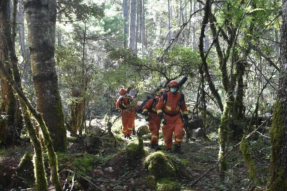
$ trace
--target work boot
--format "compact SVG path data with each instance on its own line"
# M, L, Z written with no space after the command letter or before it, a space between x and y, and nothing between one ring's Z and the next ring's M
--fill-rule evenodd
M184 153L181 149L181 145L179 145L175 144L174 147L175 145L174 151L175 153L180 154L184 154Z
M160 150L160 148L158 144L159 143L153 143L152 145L151 143L151 148L155 150L156 151Z
M136 135L135 128L133 128L132 133L134 135Z
M129 136L131 135L126 135L127 140L128 139L133 139Z

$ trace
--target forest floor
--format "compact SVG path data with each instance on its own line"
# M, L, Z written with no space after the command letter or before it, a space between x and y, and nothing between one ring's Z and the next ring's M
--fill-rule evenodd
M182 155L165 152L161 134L160 144L161 152L165 155L179 161L184 165L184 171L190 175L186 176L178 176L162 181L150 179L150 173L144 166L144 161L146 157L135 157L134 160L127 160L125 150L128 144L137 143L137 137L135 136L130 140L125 139L120 132L120 128L113 128L114 137L109 136L104 128L100 132L97 124L89 130L91 136L84 138L82 143L70 143L68 153L58 153L59 165L59 171L62 183L66 190L80 191L87 190L140 190L160 190L160 185L166 181L176 182L181 188L165 188L165 190L216 191L264 190L268 181L269 166L270 160L270 141L263 137L258 136L249 141L252 155L256 168L256 178L250 182L248 173L248 169L238 147L227 156L228 171L226 171L224 181L220 181L220 177L217 168L211 171L192 187L190 185L208 170L214 167L217 163L218 149L218 142L215 137L208 141L203 139L198 139L194 138L182 144L182 150L186 153ZM28 160L28 164L20 168L18 166L24 153L33 153L30 143L26 142L12 148L0 150L0 190L26 190L33 187L33 166L31 160ZM147 157L155 151L148 146L150 137L148 133L144 138L144 147ZM228 150L233 148L231 147L237 143L229 143ZM48 163L46 158L47 174L49 175ZM53 191L53 185L49 186Z

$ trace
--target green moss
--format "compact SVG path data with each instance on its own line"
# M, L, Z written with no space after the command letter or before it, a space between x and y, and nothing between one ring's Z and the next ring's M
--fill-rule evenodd
M273 181L268 189L268 191L280 191L287 190L287 183L286 179L284 175L284 171L282 170L280 170L277 174L277 176L275 180Z
M287 181L281 166L280 161L282 160L277 160L281 157L281 148L283 147L284 129L281 106L278 98L273 109L274 112L272 120L272 126L270 130L270 136L272 147L271 155L270 176L271 174L270 182L271 182L270 186L268 190L273 191L283 190L287 190Z
M145 188L144 190L156 190L156 185L157 183L155 177L151 175L149 175L144 177L143 177L136 180L132 190L138 190L138 188L142 188L144 184Z
M36 153L33 158L34 166L34 172L36 181L36 185L35 186L37 191L43 190L43 191L47 190L48 184L46 177L45 169L43 164L44 164L42 155L39 156L37 156L41 158L37 158Z
M55 151L66 152L67 150L67 143L68 145L67 138L66 129L64 125L64 117L62 104L60 95L58 90L57 94L58 102L57 101L58 105L56 106L55 107L55 112L57 116L58 122L58 126L53 128L56 132L53 132L53 133L55 137L53 137L53 144Z
M241 151L248 168L249 174L249 179L252 180L254 179L256 174L256 170L254 162L252 159L251 153L250 151L248 142L245 136L243 136L241 141L240 148Z
M104 157L100 157L90 154L76 154L62 153L58 153L58 159L59 163L76 172L80 175L85 176L92 174L94 167L96 164L105 163L105 162L110 159L108 157L102 158Z
M158 181L156 188L156 191L180 191L181 189L181 185L179 183L171 181L172 180L166 179L160 179L162 180Z
M175 177L176 175L176 168L174 164L171 159L168 158L163 152L159 151L157 152L155 152L150 155L145 159L144 164L145 167L156 179L165 178Z
M229 117L230 103L227 101L225 104L224 110L222 115L221 118L221 124L220 124L218 132L219 132L219 149L218 160L221 160L225 154L226 152L226 145L228 136L229 126ZM224 159L219 166L221 175L223 175L227 168L227 163L225 159Z
M133 142L127 145L126 149L126 153L127 159L130 161L134 161L132 160L138 159L144 156L145 156L145 152L143 147L143 143L141 138L139 138L139 144L133 143Z
M141 134L141 135L145 135L150 133L149 127L146 125L142 125L138 127L137 128L137 132Z
M26 152L21 159L21 160L17 167L17 170L21 170L20 171L27 166L28 166L32 165L32 161L33 155L30 153Z

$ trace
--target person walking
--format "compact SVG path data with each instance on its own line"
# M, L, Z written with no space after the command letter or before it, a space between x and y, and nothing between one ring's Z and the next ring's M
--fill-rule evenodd
M122 132L123 133L125 138L130 139L131 139L131 134L133 131L135 127L135 120L136 116L135 109L136 106L132 106L131 103L133 99L132 97L127 95L127 91L123 88L122 87L119 91L120 96L117 101L116 104L116 108L121 110L121 117L123 129Z
M165 147L168 152L171 152L172 148L172 137L174 133L174 152L178 154L185 154L181 149L181 144L183 139L184 131L184 122L188 122L188 113L183 94L178 92L179 88L178 81L173 80L168 83L169 91L164 93L160 99L156 107L157 113L163 124L162 130L164 135Z

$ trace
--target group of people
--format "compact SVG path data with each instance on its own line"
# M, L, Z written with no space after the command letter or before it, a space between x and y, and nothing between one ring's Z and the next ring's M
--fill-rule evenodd
M174 152L180 154L184 154L181 148L181 144L183 139L184 133L184 124L188 122L188 113L183 93L178 92L179 88L179 84L175 79L169 82L167 91L164 89L160 90L158 94L153 98L148 100L145 104L142 109L142 114L146 116L146 120L149 121L149 129L152 135L151 140L151 147L156 150L160 149L158 144L159 136L159 132L161 123L163 124L162 128L162 132L164 136L165 147L166 151L171 152L173 146L172 141L172 137L174 134ZM127 91L122 88L119 92L120 96L116 103L116 107L121 110L122 118L123 133L126 138L130 139L135 126L135 122L136 110L137 105L132 105L130 104L133 98L127 95Z

